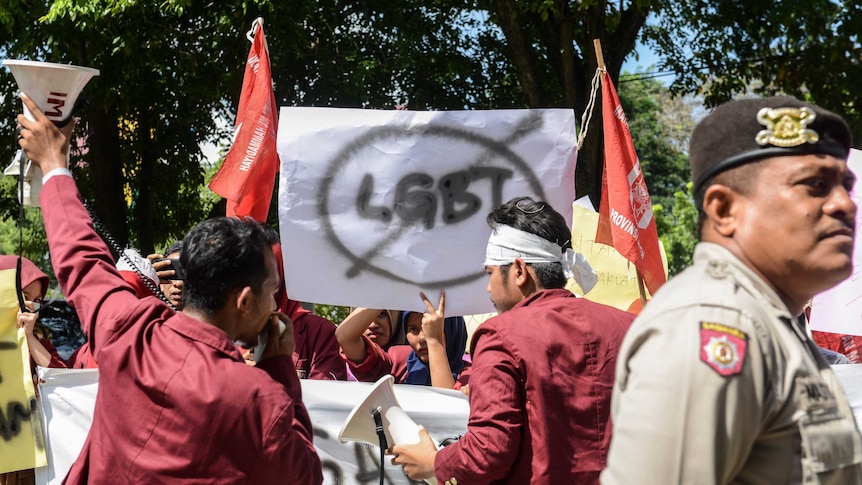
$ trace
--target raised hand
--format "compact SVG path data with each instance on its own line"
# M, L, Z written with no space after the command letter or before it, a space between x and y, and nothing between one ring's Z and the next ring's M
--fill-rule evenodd
M444 349L446 344L444 328L445 312L445 291L441 291L439 303L436 309L424 293L420 292L419 294L427 310L422 317L422 328L426 341L436 340Z
M22 92L20 97L35 119L30 121L22 114L18 115L17 120L19 125L17 141L32 162L41 168L42 172L46 174L56 168L67 168L70 145L69 140L73 129L75 125L74 121L69 123L62 128L58 128L54 123L45 116L33 100Z

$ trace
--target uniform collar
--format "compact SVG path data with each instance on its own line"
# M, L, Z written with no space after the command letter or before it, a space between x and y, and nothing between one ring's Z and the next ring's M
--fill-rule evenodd
M707 242L699 242L695 248L694 257L695 264L706 266L706 273L717 279L731 275L737 283L751 294L759 295L762 300L778 312L779 317L793 319L793 316L773 287L759 275L737 258L734 254L724 247L718 244Z

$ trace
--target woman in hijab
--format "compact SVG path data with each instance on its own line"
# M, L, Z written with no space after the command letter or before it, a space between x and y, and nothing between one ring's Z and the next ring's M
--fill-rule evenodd
M51 341L48 329L38 321L38 312L48 288L49 278L32 262L26 258L21 258L21 281L22 293L27 311L23 312L18 309L16 327L24 329L31 357L31 366L34 371L36 365L44 367L67 368L67 364L61 357ZM0 256L0 270L16 269L18 257L10 255Z
M467 330L463 317L444 317L444 297L441 293L440 308L435 309L424 295L419 294L428 309L426 313L402 312L399 327L406 333L408 345L395 345L384 349L362 333L360 319L344 320L336 333L344 357L352 374L360 381L373 382L387 374L393 374L397 383L401 383L459 389L466 383L464 374L465 364L463 357L466 348ZM360 309L365 311L365 317L382 310Z

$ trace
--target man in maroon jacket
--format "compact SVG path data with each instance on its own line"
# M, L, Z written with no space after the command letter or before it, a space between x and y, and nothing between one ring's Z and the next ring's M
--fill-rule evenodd
M292 363L294 344L292 322L282 314L273 312L275 293L280 283L271 246L277 239L275 232L258 223L222 218L201 222L187 234L180 261L185 270L185 308L178 314L154 297L139 299L117 271L111 254L94 230L66 164L72 123L61 131L45 117L29 97L21 96L36 121L19 116L19 144L45 175L40 200L54 269L66 297L74 305L87 334L92 354L99 363L100 378L93 423L82 450L65 483L268 483L322 483L321 464L312 443L312 426L301 400L301 387ZM255 342L262 331L268 331L269 343L258 367L247 366L233 341ZM279 335L278 317L285 321L287 329Z
M570 232L563 217L546 203L517 197L493 211L487 218L493 231L486 250L485 270L489 275L488 291L499 315L483 323L474 333L471 349L473 364L470 391L470 414L467 433L458 441L437 452L427 432L422 431L420 444L392 447L393 463L404 465L405 472L413 479L435 478L446 485L498 483L529 484L596 484L605 464L611 431L609 416L617 350L634 315L578 297L564 288L576 258L570 246Z

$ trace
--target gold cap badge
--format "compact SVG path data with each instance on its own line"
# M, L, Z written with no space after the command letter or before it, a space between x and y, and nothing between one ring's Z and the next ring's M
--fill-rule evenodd
M766 126L766 130L761 130L756 136L755 141L762 146L767 144L785 148L798 146L807 143L816 144L819 140L818 133L806 127L816 118L815 113L807 107L793 108L763 108L757 114L757 119L760 124Z

